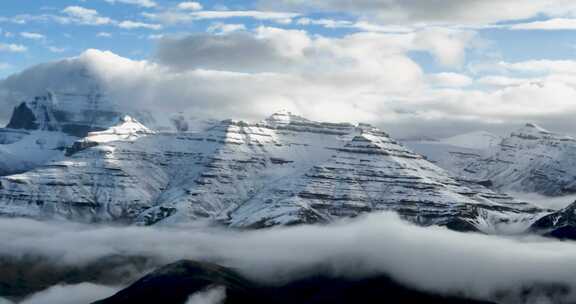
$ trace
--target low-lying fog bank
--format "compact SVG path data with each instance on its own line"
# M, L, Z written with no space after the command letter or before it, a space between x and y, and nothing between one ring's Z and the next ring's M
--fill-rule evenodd
M96 278L87 274L85 284L53 287L26 299L23 303L63 304L72 302L53 300L57 294L66 295L62 288L77 288L74 294L80 296L84 295L87 302L110 295L128 282L113 278L133 279L154 267L182 259L209 261L235 268L248 277L266 283L282 283L308 275L313 271L354 278L384 273L407 285L442 294L456 294L478 299L494 300L511 303L541 301L553 303L576 300L572 291L576 286L576 243L533 237L514 238L455 232L439 227L422 228L402 221L395 214L382 213L336 223L326 226L302 226L253 231L229 231L193 226L165 227L124 227L94 226L57 222L41 222L25 219L0 219L0 256L11 263L36 261L56 267L75 269L71 273L82 278L82 267L106 268L104 260L112 258L116 266L108 268L123 275ZM0 283L6 280L6 273L0 273ZM90 282L102 283L112 287L90 284Z

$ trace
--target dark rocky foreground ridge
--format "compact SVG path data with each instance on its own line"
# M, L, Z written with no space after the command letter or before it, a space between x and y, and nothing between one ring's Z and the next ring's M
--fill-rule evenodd
M536 221L531 227L531 230L535 233L560 239L571 240L576 240L576 202L563 209L545 216Z
M109 298L98 301L92 304L140 304L144 303L157 304L184 304L191 295L213 288L225 288L225 298L223 304L262 304L266 303L291 304L295 303L308 304L380 303L465 304L488 303L459 297L443 296L421 291L402 285L386 276L376 276L364 279L348 279L319 275L315 275L277 286L266 286L252 281L231 269L213 264L184 260L165 266L145 276L128 287Z

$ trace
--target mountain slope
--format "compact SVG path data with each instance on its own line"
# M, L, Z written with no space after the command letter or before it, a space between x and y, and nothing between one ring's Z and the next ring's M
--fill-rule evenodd
M482 180L496 189L507 192L518 192L537 193L550 196L558 196L576 193L576 139L571 137L551 132L535 124L526 124L525 126L511 133L495 145L490 145L480 149L472 149L464 147L433 142L432 143L410 142L406 144L426 156L440 166L450 171L457 176L467 179ZM463 141L468 136L464 135L459 137Z
M492 230L500 223L520 222L527 226L540 211L528 205L518 203L508 196L495 193L476 183L454 179L446 172L393 140L385 133L370 126L316 122L288 113L278 113L259 123L226 120L198 132L154 132L131 117L123 117L108 129L92 132L65 147L65 155L29 171L0 178L0 214L11 216L50 217L86 221L107 221L145 224L170 223L194 220L209 220L236 227L263 227L304 223L326 222L339 217L352 217L367 212L394 209L407 218L424 225L439 224L462 230ZM50 134L65 134L58 130Z
M526 126L512 133L508 137L504 138L493 155L488 158L474 162L465 169L472 175L491 180L497 188L508 191L531 192L554 196L575 193L576 189L576 140L571 137L550 132L534 124L527 124Z

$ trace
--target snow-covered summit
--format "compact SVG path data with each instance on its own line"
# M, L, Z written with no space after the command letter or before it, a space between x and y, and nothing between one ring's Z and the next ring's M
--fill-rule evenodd
M127 140L131 141L135 140L141 136L149 135L150 134L154 134L155 132L151 130L132 117L127 115L126 115L119 119L119 124L102 131L98 131L87 133L86 140L99 143L103 143L111 141L123 140Z
M303 117L296 115L289 111L285 110L281 110L276 112L264 120L265 123L272 126L279 126L288 125L292 123L306 123L310 122L309 120Z
M510 134L509 138L520 138L521 140L536 141L548 142L548 144L554 144L554 142L576 141L573 137L570 136L552 132L536 124L532 123L528 123L523 127L518 129Z
M448 173L392 139L387 133L368 125L361 124L318 122L288 113L278 113L261 123L225 120L197 132L154 132L130 116L123 116L113 124L101 130L93 130L67 148L65 155L26 172L0 178L0 214L14 216L53 217L85 221L109 221L145 224L167 223L197 220L209 220L236 227L261 227L302 223L325 222L341 217L348 217L381 210L396 210L407 218L424 225L438 224L466 230L476 229L477 223L508 221L510 217L532 219L536 208L516 202L508 196L496 193L480 185L455 179ZM490 220L482 218L489 210L491 215Z

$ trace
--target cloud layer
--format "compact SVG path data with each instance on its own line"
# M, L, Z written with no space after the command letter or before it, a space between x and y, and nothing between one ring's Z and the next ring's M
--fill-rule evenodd
M414 226L402 221L395 214L375 214L360 219L341 222L327 226L305 226L246 232L223 231L196 227L166 227L162 228L128 227L97 227L66 223L50 223L21 219L0 219L0 254L11 256L39 254L58 263L78 265L109 255L141 256L156 257L163 263L185 258L211 261L237 268L249 276L264 282L291 280L318 266L336 276L359 277L382 273L386 273L406 284L431 291L452 294L464 294L473 298L490 299L496 297L504 302L521 303L528 300L519 298L524 289L536 286L559 286L574 289L576 282L576 244L537 238L516 239L454 232L440 227L426 228ZM574 294L560 292L552 296L575 300ZM533 296L545 296L537 293L544 290L532 289Z
M368 122L383 128L398 137L411 136L447 136L478 129L500 132L510 131L527 122L536 122L556 131L572 133L572 118L576 113L576 80L573 60L535 60L511 62L493 60L466 64L466 53L483 48L482 41L474 31L445 27L431 27L400 32L356 32L337 37L314 35L307 31L266 26L249 29L241 25L220 24L213 25L211 32L179 35L165 35L157 41L156 52L148 60L136 61L105 51L89 50L77 57L33 67L0 82L0 98L3 107L10 108L19 102L48 90L60 92L86 92L100 90L121 107L147 110L168 115L177 112L193 113L197 116L221 119L229 118L259 120L281 109L287 109L313 119L331 121ZM428 56L449 72L426 73L414 58L415 54ZM0 45L0 50L19 51L20 45ZM156 27L145 23L124 23L126 27ZM100 17L89 12L85 19L95 23ZM8 120L9 111L4 111L0 120Z

